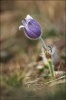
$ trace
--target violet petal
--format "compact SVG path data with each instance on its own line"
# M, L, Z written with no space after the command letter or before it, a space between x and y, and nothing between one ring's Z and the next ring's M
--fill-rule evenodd
M32 32L33 31L28 30L25 28L24 27L25 34L28 38L35 39L37 38L37 35Z
M33 19L30 19L25 21L29 22L34 26L41 30L41 27L38 22Z
M28 25L29 30L33 32L33 33L37 35L37 39L41 34L41 30L40 29L33 25L31 25L33 24L29 22Z

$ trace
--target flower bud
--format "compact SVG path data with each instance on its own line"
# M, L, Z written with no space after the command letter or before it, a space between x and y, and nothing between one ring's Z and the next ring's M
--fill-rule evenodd
M25 35L29 38L32 39L38 39L41 35L41 27L38 22L36 22L30 15L26 15L28 16L24 19L26 20L22 20L22 24L24 24L20 26L19 29L24 28Z

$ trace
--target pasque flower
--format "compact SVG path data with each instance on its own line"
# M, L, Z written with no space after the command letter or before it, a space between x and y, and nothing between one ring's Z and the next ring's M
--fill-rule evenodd
M20 26L19 29L24 28L25 35L29 38L32 39L36 39L40 37L42 32L40 31L42 30L41 27L38 22L33 19L30 15L27 15L24 21L23 19L22 22L23 25Z
M26 20L22 20L22 24L24 24L19 26L19 30L21 30L21 28L23 28L26 36L30 39L34 39L34 40L39 38L41 41L45 50L49 50L48 46L46 45L41 36L42 34L42 29L39 23L35 20L29 15L27 15L25 19Z
M38 37L41 41L45 50L47 50L49 52L50 49L45 43L41 36L42 34L42 29L39 23L35 20L29 15L27 15L24 21L23 19L22 22L23 26L22 24L19 28L19 31L22 27L23 28L26 36L30 39L38 39ZM51 61L50 60L50 65L49 62L46 58L44 54L42 55L44 56L42 56L45 64L47 64L48 62L49 66L50 72L52 76L53 78L54 76L53 69Z

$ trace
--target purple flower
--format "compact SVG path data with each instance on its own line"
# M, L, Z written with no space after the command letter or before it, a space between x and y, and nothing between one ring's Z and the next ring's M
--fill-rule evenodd
M41 27L38 22L36 22L30 15L26 15L28 16L24 19L26 20L22 20L22 24L24 24L20 26L19 29L24 28L25 35L29 38L32 39L39 39L37 38L41 37L41 32L42 34L41 30L42 31Z

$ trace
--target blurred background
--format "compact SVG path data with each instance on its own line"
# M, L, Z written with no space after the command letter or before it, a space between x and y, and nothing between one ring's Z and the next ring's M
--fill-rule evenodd
M65 15L65 1L63 0L47 0L43 1L29 0L0 0L1 5L0 14L1 31L0 32L0 46L1 44L0 51L1 55L0 56L0 76L2 81L3 79L3 77L7 77L8 75L8 78L13 75L14 72L15 74L15 70L19 70L19 69L23 72L25 68L26 66L27 68L27 64L32 63L30 62L36 61L37 58L40 54L41 46L41 42L38 40L32 41L34 40L29 40L25 35L23 31L24 30L19 31L19 27L22 23L22 21L28 14L34 18L35 20L39 22L42 28L42 36L46 44L49 45L56 46L57 50L58 49L60 55L63 59L65 56ZM9 96L8 92L4 92L6 93L1 93L2 99L4 99L4 97L8 97ZM62 63L62 70L65 70L64 60ZM4 83L2 83L0 88L5 88ZM9 84L11 84L10 82ZM26 98L25 100L27 100ZM19 96L18 97L19 99Z

